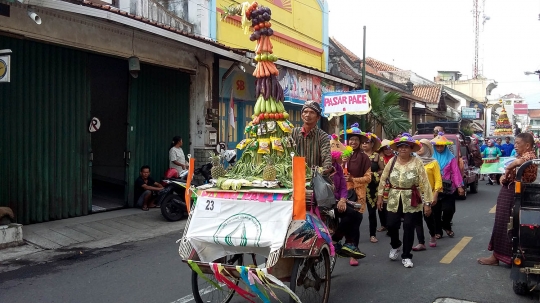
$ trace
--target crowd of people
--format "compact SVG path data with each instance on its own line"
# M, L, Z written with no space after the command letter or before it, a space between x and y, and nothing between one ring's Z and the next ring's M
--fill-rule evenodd
M389 260L396 260L401 256L403 267L413 268L412 251L426 250L424 230L424 221L430 235L429 247L437 247L437 241L445 236L452 238L455 234L452 228L452 220L456 210L456 198L465 194L466 186L462 177L459 160L448 147L455 143L446 138L442 129L434 129L434 139L415 140L409 133L404 133L392 140L380 140L375 134L363 132L355 124L341 134L342 141L347 135L347 142L353 153L342 153L346 146L334 143L339 139L336 135L330 137L332 149L333 179L336 186L337 214L341 221L332 238L337 253L341 256L350 258L350 266L358 266L358 260L366 256L358 247L360 235L359 230L364 214L368 214L369 238L371 243L378 243L377 232L385 232L390 239ZM515 161L507 167L505 172L498 180L502 185L497 202L496 218L488 249L494 253L490 256L478 259L478 263L486 265L497 265L500 261L509 264L511 259L511 246L506 228L513 202L514 182L517 168L526 161L536 158L534 151L534 139L531 134L523 133L515 137L515 144L510 143L510 138L506 138L506 144L488 139L482 147L469 137L464 140L470 154L470 164L479 168L482 164L482 158L505 155L517 157ZM536 166L531 166L524 175L524 182L532 182L536 177ZM358 210L353 210L347 202L352 200L361 205ZM403 239L399 238L399 230L403 225ZM380 224L378 229L377 212ZM418 241L415 246L415 233ZM345 244L340 244L345 237Z

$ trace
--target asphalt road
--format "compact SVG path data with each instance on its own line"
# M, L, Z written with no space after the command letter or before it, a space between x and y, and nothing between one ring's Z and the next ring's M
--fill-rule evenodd
M438 241L438 247L414 253L414 269L403 268L400 261L389 262L389 238L379 232L379 243L373 244L368 241L367 220L362 223L361 249L369 256L360 261L360 267L349 267L347 259L340 259L334 271L331 288L330 302L433 302L440 298L452 298L476 302L525 302L538 301L538 294L531 298L514 295L509 277L510 269L505 266L490 267L477 265L476 258L489 255L487 247L495 214L489 212L494 207L498 190L498 186L488 186L481 184L479 194L470 195L466 201L458 201L454 224L455 238L445 237ZM190 302L191 294L190 269L182 263L178 254L176 240L182 235L174 233L152 239L95 251L82 251L77 256L39 265L30 264L17 270L0 274L0 302L134 302L181 303ZM440 262L449 252L456 253L458 243L464 244L470 240L448 264ZM230 302L244 302L240 297L236 297ZM286 296L281 295L282 301L286 301Z

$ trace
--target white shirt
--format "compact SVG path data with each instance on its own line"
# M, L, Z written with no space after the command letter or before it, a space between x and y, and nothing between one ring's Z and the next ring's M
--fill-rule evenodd
M169 152L169 167L171 168L175 168L178 172L179 173L184 170L182 167L177 165L172 162L176 161L184 165L188 165L186 160L182 149L180 148L172 147Z

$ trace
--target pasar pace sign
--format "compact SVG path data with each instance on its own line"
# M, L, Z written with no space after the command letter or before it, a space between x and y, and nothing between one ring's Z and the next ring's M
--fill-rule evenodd
M369 113L371 109L371 101L367 90L356 90L358 91L342 92L332 92L323 94L321 105L324 116L331 118L335 116L340 116L346 114L361 115Z

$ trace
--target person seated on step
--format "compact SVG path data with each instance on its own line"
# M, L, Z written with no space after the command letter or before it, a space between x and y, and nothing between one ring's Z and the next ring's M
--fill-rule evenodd
M150 167L147 165L143 165L140 170L140 176L136 179L135 183L135 187L134 200L137 201L137 206L142 208L142 210L147 211L151 208L155 208L159 207L154 203L157 197L157 193L163 189L162 185L158 183L150 177Z

